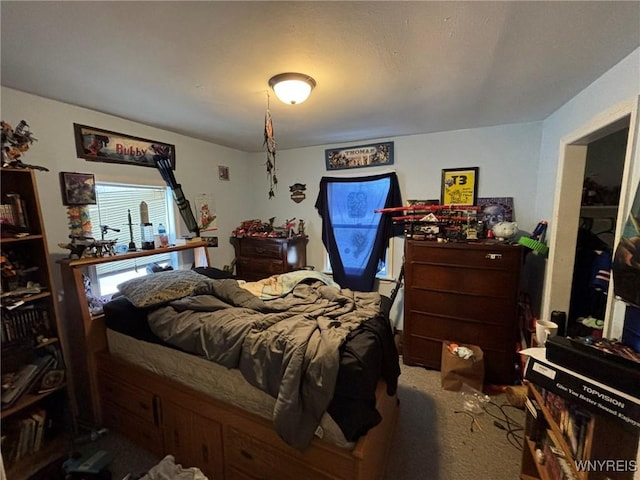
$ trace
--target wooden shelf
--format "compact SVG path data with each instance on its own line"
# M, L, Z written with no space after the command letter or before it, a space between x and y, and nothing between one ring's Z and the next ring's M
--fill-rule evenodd
M27 295L28 296L17 298L19 297L7 296L2 298L2 304L6 306L5 301L7 299L14 299L18 302L21 301L25 303L33 302L43 298L51 297L51 293L48 291L44 291L39 293Z
M36 240L42 240L43 236L40 234L32 234L34 235L29 235L22 237L6 237L0 238L0 243L3 244L7 244L23 242L31 241Z
M545 418L558 443L556 447L561 449L563 451L566 458L571 459L574 457L573 453L564 436L562 433L560 428L555 421L549 411L536 387L530 384L530 389L543 412ZM575 464L571 463L573 472L576 475L580 478L580 474L575 469Z
M28 407L37 403L41 400L57 392L66 388L67 385L66 382L52 390L43 393L37 394L25 394L11 407L1 411L0 418L3 419L8 417L27 408Z
M8 479L24 479L29 478L41 469L66 455L69 451L71 440L71 435L67 433L63 433L48 441L47 441L39 451L20 459L13 464L8 466L6 473Z
M67 265L68 267L75 268L84 267L106 263L138 258L154 255L175 252L191 250L198 248L207 248L207 241L193 241L182 245L176 245L163 248L159 248L148 250L138 250L134 252L129 252L121 254L111 255L106 255L102 257L85 257L78 259L66 259L58 261L58 263Z

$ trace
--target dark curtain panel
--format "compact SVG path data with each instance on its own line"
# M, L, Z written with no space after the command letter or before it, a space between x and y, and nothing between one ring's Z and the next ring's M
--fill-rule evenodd
M332 267L334 280L344 288L361 291L372 291L379 262L384 261L389 239L394 236L402 234L402 225L394 225L391 215L375 213L377 209L403 206L396 173L387 173L373 176L355 177L322 177L320 184L320 190L315 206L323 220L322 227L322 240L328 252Z

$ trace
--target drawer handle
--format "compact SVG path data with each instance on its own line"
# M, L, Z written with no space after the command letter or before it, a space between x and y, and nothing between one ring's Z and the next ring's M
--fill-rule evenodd
M502 254L498 253L487 253L485 256L486 259L493 260L498 260L502 259Z
M256 253L261 254L265 253L266 250L262 248L258 247L255 248Z
M202 444L202 458L205 463L208 463L209 461L209 457L208 448L206 444Z
M246 458L250 460L253 460L253 456L248 452L244 450L240 450L241 455Z

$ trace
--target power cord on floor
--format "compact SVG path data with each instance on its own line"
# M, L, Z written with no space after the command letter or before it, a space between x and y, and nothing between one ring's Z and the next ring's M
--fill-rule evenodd
M522 450L524 441L523 434L524 429L522 425L507 414L506 408L519 408L507 403L500 405L492 401L490 401L483 406L485 412L494 419L493 423L495 427L505 431L506 433L507 439L512 446L518 450ZM498 409L499 415L489 410Z
M463 413L465 414L471 418L470 431L474 433L474 425L478 430L482 431L483 430L480 424L473 414L467 411L461 410L456 410L453 412L457 414L459 413Z

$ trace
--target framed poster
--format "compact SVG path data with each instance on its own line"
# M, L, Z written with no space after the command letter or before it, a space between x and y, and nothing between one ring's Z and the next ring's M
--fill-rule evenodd
M441 196L440 201L441 205L475 205L477 200L477 188L479 167L467 167L469 168L442 169Z
M325 150L326 170L332 170L347 169L391 165L394 163L394 142L379 143L332 149Z
M479 218L483 221L486 230L491 229L495 224L503 221L508 222L515 221L514 206L513 197L486 197L486 198L477 198L477 206L480 207Z
M90 161L136 165L156 168L156 161L161 161L170 165L172 170L175 170L175 146L170 144L100 129L74 123L74 128L77 157Z
M97 204L97 200L95 186L95 179L93 174L78 173L72 172L60 172L60 177L63 205L68 206L77 206L93 204Z

